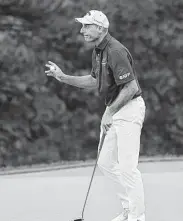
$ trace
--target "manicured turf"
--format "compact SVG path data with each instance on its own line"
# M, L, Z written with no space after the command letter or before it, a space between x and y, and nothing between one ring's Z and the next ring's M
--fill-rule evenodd
M37 173L2 176L0 178L0 209L1 207L0 218L1 221L69 221L74 219L80 217L83 203L92 171L92 167L88 167L86 168L82 168L66 170L62 170ZM142 172L144 182L146 202L146 213L147 221L165 221L182 220L183 214L183 162L176 162L141 163L139 167ZM104 178L98 170L97 171L92 188L92 190L86 208L85 217L85 221L110 221L120 210L120 205L109 182Z

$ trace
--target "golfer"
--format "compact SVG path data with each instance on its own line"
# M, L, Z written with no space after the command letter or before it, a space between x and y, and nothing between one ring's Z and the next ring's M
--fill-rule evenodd
M109 34L108 30L109 26L109 22L107 17L102 11L92 10L83 17L74 19L82 25L80 32L84 37L85 41L91 43L95 44L92 56L92 69L90 74L85 76L72 76L64 74L62 70L54 63L50 61L45 65L48 69L45 73L49 76L55 77L58 81L81 88L96 88L105 102L106 108L101 121L101 132L106 134L102 150L98 161L98 165L100 169L106 177L110 178L120 199L122 208L119 215L111 221L145 221L144 190L140 171L137 168L139 155L141 131L145 115L145 104L141 94L142 92L138 82L134 66L134 62L130 53L126 47Z

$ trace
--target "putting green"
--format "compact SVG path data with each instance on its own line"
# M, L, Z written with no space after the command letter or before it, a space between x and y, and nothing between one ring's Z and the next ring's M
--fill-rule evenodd
M6 176L0 176L0 203L1 207L0 220L5 221L69 221L80 217L82 208L90 177L92 171L92 167L85 168L82 168L66 170L52 171L39 173L23 174ZM142 172L144 182L146 206L146 213L147 221L163 221L182 220L183 214L183 162L164 162L159 163L142 163L139 167ZM118 199L114 194L113 189L110 184L101 174L98 170L97 170L85 212L85 221L101 220L110 221L120 210L120 205Z

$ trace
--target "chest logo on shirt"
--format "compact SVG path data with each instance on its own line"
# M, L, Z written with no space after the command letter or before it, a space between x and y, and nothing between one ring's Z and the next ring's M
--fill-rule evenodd
M124 79L130 76L130 75L129 71L128 73L121 75L119 77L120 80Z

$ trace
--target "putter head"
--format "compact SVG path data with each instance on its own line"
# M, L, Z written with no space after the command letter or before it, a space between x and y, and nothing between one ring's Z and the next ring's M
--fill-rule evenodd
M79 218L77 219L72 220L74 221L83 221L85 219Z

